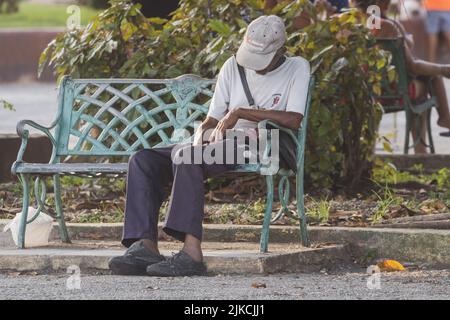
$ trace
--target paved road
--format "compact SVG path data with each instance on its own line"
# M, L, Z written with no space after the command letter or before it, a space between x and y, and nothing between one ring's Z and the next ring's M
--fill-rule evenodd
M347 273L330 275L322 274L274 275L266 277L262 276L228 276L181 278L173 278L125 277L105 275L81 275L80 289L67 290L66 283L69 276L65 274L51 275L0 275L0 299L164 299L286 299L290 300L305 299L450 299L450 271L415 271L402 273L381 274L379 289L369 289L367 285L369 276L364 273ZM266 288L253 288L252 283L264 283Z
M13 84L0 84L0 96L13 104L17 108L15 112L0 109L0 133L15 133L15 127L17 122L22 119L30 119L42 124L46 125L50 124L56 114L57 104L57 91L54 83L35 83ZM393 143L394 153L402 153L403 149L405 118L401 112L396 114L390 114L383 117L380 129L380 133L390 138ZM432 116L433 134L437 153L446 154L450 154L450 138L446 138L440 137L438 133L444 131L436 125L437 117L435 109ZM446 79L446 86L450 97L450 80ZM382 153L382 149L379 145L376 151Z

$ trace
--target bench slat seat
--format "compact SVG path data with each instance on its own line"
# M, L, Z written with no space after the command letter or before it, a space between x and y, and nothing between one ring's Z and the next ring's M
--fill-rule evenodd
M30 163L21 163L16 166L16 174L40 174L44 175L61 174L91 174L95 175L106 174L126 174L128 170L128 163L60 163L52 164ZM253 165L241 165L236 167L236 169L230 172L243 173L259 173L261 165L255 164Z
M29 163L22 163L17 166L16 171L18 173L51 175L52 174L70 174L74 173L93 174L100 173L104 174L106 173L115 174L126 173L128 168L127 163L61 163L51 164Z

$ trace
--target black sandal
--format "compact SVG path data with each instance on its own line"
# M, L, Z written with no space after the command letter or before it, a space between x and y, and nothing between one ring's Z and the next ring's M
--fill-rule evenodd
M439 134L440 136L445 137L450 137L450 131L446 131L448 132L443 132Z

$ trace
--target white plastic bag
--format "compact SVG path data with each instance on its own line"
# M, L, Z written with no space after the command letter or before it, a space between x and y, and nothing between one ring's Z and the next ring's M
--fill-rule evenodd
M26 226L25 243L25 247L29 248L30 247L44 246L48 245L50 233L52 229L53 218L46 214L41 212L35 220ZM18 238L20 222L22 215L22 211L16 215L14 219L4 227L4 232L11 230L12 235L14 243L18 246ZM37 209L30 207L28 209L27 220L31 219L36 214Z

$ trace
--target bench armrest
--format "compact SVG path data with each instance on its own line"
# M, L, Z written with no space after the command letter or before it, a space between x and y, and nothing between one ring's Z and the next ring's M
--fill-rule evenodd
M265 130L269 128L270 125L270 129L277 129L283 132L284 132L290 136L294 142L297 148L297 155L300 149L300 141L301 141L299 133L292 129L284 127L272 121L268 120L263 120L258 123L258 130L264 129ZM265 142L265 149L262 155L262 161L264 164L266 160L269 159L269 155L271 152L271 143L270 143ZM260 134L259 139L264 139L264 134L262 137ZM271 140L271 136L269 133L268 135L267 135ZM298 167L298 162L297 165ZM280 169L283 170L285 169Z
M258 129L267 129L268 125L272 126L273 128L277 129L286 133L294 140L297 145L298 148L299 144L299 137L293 129L287 128L275 123L275 122L268 120L263 120L258 123Z
M25 152L28 141L29 135L29 130L25 127L27 126L31 127L45 134L49 139L53 146L53 150L51 158L49 162L50 164L54 159L56 148L56 143L55 139L50 131L52 129L57 125L57 121L53 122L49 127L42 126L31 120L22 120L16 125L16 130L18 135L22 140L21 145L18 152L17 158L15 162L12 167L12 173L15 174L15 170L16 164L23 162L23 156Z

